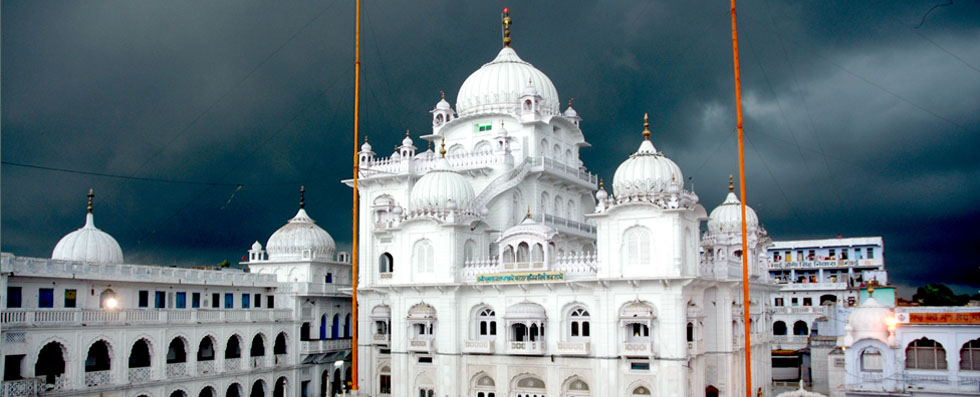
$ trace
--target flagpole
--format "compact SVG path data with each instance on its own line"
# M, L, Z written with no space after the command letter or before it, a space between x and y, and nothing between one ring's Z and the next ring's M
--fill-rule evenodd
M740 199L741 225L743 300L744 346L745 352L745 371L746 397L752 397L751 350L751 330L748 262L749 251L747 241L746 206L744 151L743 128L743 118L741 100L739 59L738 54L738 43L735 0L731 0L732 41L737 124Z
M360 78L360 24L361 4L360 0L355 1L355 73L354 96L353 137L353 180L352 225L352 297L351 301L352 309L352 343L351 347L352 357L352 379L351 390L353 395L357 395L358 385L358 310L357 293L359 276L358 271L358 236L359 194L358 189L359 167L358 147L359 139L359 100Z

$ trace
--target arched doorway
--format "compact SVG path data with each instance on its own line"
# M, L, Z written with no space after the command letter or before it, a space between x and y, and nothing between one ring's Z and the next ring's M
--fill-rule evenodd
M214 339L208 335L201 339L197 353L197 366L199 374L206 374L215 372L214 361L216 356L216 352L214 346ZM214 393L213 389L211 392Z
M61 377L62 378L65 372L65 363L64 356L65 350L64 346L56 342L50 342L43 347L40 351L35 366L35 376L44 378L45 385L56 385Z
M718 397L719 395L719 389L713 386L708 386L705 391L705 397Z
M108 344L103 340L98 340L89 347L85 363L85 382L87 386L96 386L110 383L110 376L111 362Z
M188 397L186 393L182 390L175 390L168 396L171 397Z
M281 377L276 380L273 392L273 397L285 397L286 395L287 380L286 377Z
M151 356L149 344L146 339L138 339L133 345L131 349L128 361L129 367L129 382L134 383L145 382L150 380L150 376Z
M264 340L263 335L260 333L253 337L250 349L250 353L252 368L257 368L261 367L265 353Z
M251 389L250 397L265 397L265 385L264 381L260 379L254 382Z
M321 374L320 384L321 390L320 397L326 397L327 395L329 383L329 370L323 370Z
M203 388L199 394L199 397L217 397L217 393L213 387L208 386L204 388Z
M239 383L233 383L227 388L225 397L241 397L242 393L241 387Z

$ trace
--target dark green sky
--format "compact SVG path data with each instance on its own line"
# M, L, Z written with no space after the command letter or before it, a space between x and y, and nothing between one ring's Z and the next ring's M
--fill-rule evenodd
M2 166L2 250L20 255L47 257L60 237L83 224L87 188L97 189L96 225L115 236L130 263L203 264L238 259L255 239L263 242L296 211L298 184L306 184L308 211L342 246L350 243L350 191L337 181L349 176L353 93L353 1L296 2L190 1L3 1L1 34L2 161L147 178L220 183L216 185L131 180ZM980 245L980 63L980 1L959 1L930 10L937 1L745 1L739 2L749 201L774 239L869 235L883 235L892 281L911 286L939 280L975 290L980 283L975 248ZM723 200L729 173L737 170L728 1L575 2L364 1L362 131L385 156L409 128L416 135L429 132L431 110L443 89L452 103L463 80L500 50L499 10L511 7L515 50L553 79L563 103L573 96L590 147L581 154L589 169L607 180L639 143L643 112L651 114L654 144L680 165L709 211Z

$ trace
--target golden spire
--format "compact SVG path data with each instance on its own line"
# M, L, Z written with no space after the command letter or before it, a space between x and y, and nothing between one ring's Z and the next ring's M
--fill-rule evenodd
M604 187L604 183L602 178L600 178L599 183L600 190L601 189L605 188Z
M441 98L441 99L445 99L445 94L443 90L440 90Z
M443 159L444 158L445 158L446 151L445 148L445 137L442 137L442 139L440 153Z
M529 205L527 208L527 211L525 219L531 218L531 209Z
M502 21L503 27L503 33L504 37L503 39L503 43L505 47L509 47L511 42L510 33L510 26L512 22L511 18L509 16L509 9L504 7L503 13L503 17Z
M571 108L573 104L574 98L569 98L568 105L569 108Z
M410 136L410 129L406 129L406 131L405 136L408 137Z
M649 129L649 120L648 113L644 113L644 126L643 135L645 140L649 140L651 133Z
M87 196L88 197L88 201L87 208L88 213L92 213L93 211L93 200L95 196L94 194L94 190L90 188L90 189Z
M730 174L729 179L729 191L732 192L734 191L733 174Z
M300 201L299 205L301 209L305 208L305 187L301 184L300 191Z
M871 299L875 289L873 285L869 286L868 286L867 290L869 299L870 297Z
M365 135L364 142L364 143L368 143L368 136Z

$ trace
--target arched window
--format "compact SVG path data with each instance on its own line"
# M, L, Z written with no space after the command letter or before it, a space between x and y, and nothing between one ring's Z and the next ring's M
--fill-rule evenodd
M179 337L176 337L170 342L166 359L167 364L186 363L187 359L186 354L187 348L184 339Z
M651 393L649 389L643 386L638 386L631 391L631 395L634 396L646 396L651 395Z
M151 349L149 348L149 344L146 339L139 339L132 346L129 357L129 368L142 368L151 366Z
M319 332L319 339L322 340L326 340L327 338L327 316L326 314L322 314L321 316Z
M495 384L494 380L490 377L486 375L482 375L477 378L473 386L473 390L477 392L476 397L495 397L496 395L494 391L495 389Z
M385 366L380 369L379 374L379 384L378 389L380 394L391 394L391 371L389 366Z
M187 397L187 393L182 390L175 390L168 396L173 397Z
M467 262L471 261L475 259L476 243L472 240L467 239L464 244L463 251L464 261Z
M103 340L98 340L90 346L85 363L85 372L107 371L110 370L111 364L108 344Z
M393 272L393 258L390 253L384 252L379 258L379 273L389 273Z
M688 322L686 328L686 338L687 342L693 342L694 340L694 326L692 322Z
M485 307L478 312L476 321L477 325L477 334L480 339L492 339L497 333L496 326L497 328L495 312L491 307Z
M786 323L782 321L776 321L773 325L773 334L776 335L786 335L788 331Z
M265 385L264 381L260 379L255 381L252 386L251 390L250 397L265 397Z
M273 392L273 397L285 397L287 393L287 380L285 376L281 376L276 380Z
M861 370L867 372L881 372L883 369L883 360L880 351L872 347L866 349L861 353L860 358Z
M565 218L569 220L573 220L576 219L575 214L575 205L574 201L570 200L568 200L566 207L566 213Z
M515 255L513 250L511 246L507 246L504 248L503 255L503 262L507 264L513 264L515 261Z
M44 384L55 385L58 378L62 377L65 372L65 350L64 346L56 342L50 342L43 347L38 354L35 366L35 376L44 378Z
M434 272L434 249L428 240L423 239L416 242L413 252L413 264L417 272L424 273L430 273Z
M980 339L975 339L964 344L960 351L960 370L969 370L980 371Z
M589 338L591 333L590 328L590 313L580 306L571 311L569 317L569 335L571 340L580 339L585 339Z
M197 361L212 361L215 359L215 355L214 342L213 338L209 336L205 336L199 344L197 355Z
M527 376L516 381L514 385L514 389L517 397L523 397L544 396L546 386L543 380L533 376Z
M537 265L543 265L544 261L544 251L543 247L540 243L534 245L531 254L531 262Z
M651 243L649 230L644 227L633 227L626 231L623 238L625 263L633 265L646 264L650 264L650 247Z
M946 357L946 353L942 345L935 341L927 338L923 338L912 341L906 348L906 369L947 369Z
M260 333L254 336L251 343L250 352L250 357L260 357L265 355L264 336Z
M517 254L517 263L527 263L530 261L529 248L528 244L526 242L522 242L518 245Z
M344 331L344 338L350 338L351 336L351 315L352 314L348 313L345 318Z
M333 317L332 321L331 332L331 339L338 339L340 335L340 319L339 314L335 314Z
M805 336L809 334L809 331L807 323L801 320L794 323L793 335L800 336Z
M274 355L283 355L287 354L287 344L286 335L284 332L280 332L277 336L274 343Z
M217 393L213 387L207 386L202 389L198 395L198 397L218 397Z
M555 195L554 206L554 210L553 214L558 217L560 217L564 216L564 209L563 198L560 196Z
M233 335L228 339L225 351L225 359L232 359L241 357L241 343L240 339L238 335Z
M304 341L310 340L310 334L311 324L308 322L304 322L301 327L300 332L300 338L303 342Z

